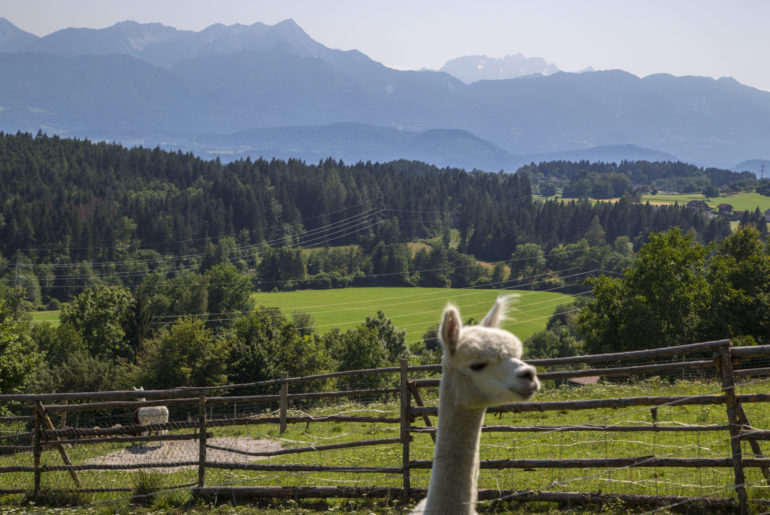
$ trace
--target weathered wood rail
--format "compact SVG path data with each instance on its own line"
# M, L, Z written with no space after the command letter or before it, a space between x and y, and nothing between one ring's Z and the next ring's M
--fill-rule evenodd
M437 415L437 407L424 405L419 389L437 387L441 380L414 375L440 371L440 365L410 366L405 360L400 367L322 374L300 378L284 377L268 381L219 387L143 391L139 402L135 391L0 395L0 405L12 402L30 407L33 415L0 416L0 424L27 423L32 429L0 435L0 457L4 453L24 453L32 456L32 465L0 466L0 486L3 474L26 473L32 477L28 488L0 488L0 495L21 494L40 495L42 475L63 470L70 474L74 487L61 490L100 493L131 490L126 488L87 488L77 472L104 470L125 470L197 467L197 483L186 485L199 496L300 498L305 497L393 497L408 502L425 494L423 489L411 487L412 471L430 469L431 460L411 459L412 434L435 434L429 417ZM633 425L591 424L565 425L490 425L482 428L484 433L652 432L724 432L730 435L730 456L719 458L696 458L647 456L568 459L509 459L481 460L481 469L572 469L638 467L704 467L733 469L734 481L735 498L687 497L500 489L480 491L479 498L590 504L618 500L633 506L655 506L690 503L708 506L734 506L746 514L750 503L768 503L762 499L749 499L744 469L757 467L770 479L770 459L763 456L759 442L770 440L770 430L751 427L742 404L770 402L770 393L737 394L735 378L770 375L770 368L734 368L750 358L770 356L770 346L733 348L728 339L660 349L531 361L534 366L557 369L540 372L543 381L592 376L611 378L640 377L688 370L714 376L721 380L722 392L714 395L654 396L518 403L488 410L492 413L515 413L637 407L725 405L725 423L669 425L656 423ZM398 436L344 443L248 452L211 443L214 428L242 425L276 425L282 433L288 425L326 422L397 425ZM275 472L316 472L364 474L391 474L401 476L400 487L286 486L239 487L207 484L207 469ZM198 452L194 459L135 464L71 463L68 448L98 443L172 442L198 439ZM339 465L323 462L316 464L233 463L208 459L208 451L221 451L262 458L372 446L391 446L400 454L401 467ZM50 416L97 410L125 410L158 405L188 409L188 419L161 424L104 428L55 428ZM340 398L372 397L397 394L400 403L399 416L292 415L288 408L292 402ZM305 381L375 374L398 374L397 387L326 392L290 393L292 385ZM213 406L226 407L240 403L270 403L278 407L270 414L239 416L234 407L232 417L212 417ZM218 393L276 386L280 392L261 395L222 395ZM44 464L40 458L46 449L58 450L64 465ZM754 454L744 457L740 441L748 441ZM182 432L137 436L138 431L180 431ZM665 363L637 364L633 362L656 359L673 360ZM583 365L590 368L558 369Z

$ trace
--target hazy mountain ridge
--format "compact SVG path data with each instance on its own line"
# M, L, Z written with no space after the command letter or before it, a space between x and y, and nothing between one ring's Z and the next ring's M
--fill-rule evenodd
M330 157L349 163L364 161L389 161L395 158L430 163L440 167L458 167L470 170L475 168L492 171L513 170L531 162L559 160L617 162L624 160L677 161L676 156L634 146L608 146L564 152L524 155L514 155L464 130L438 129L414 132L379 126L349 123L337 123L329 125L248 129L234 133L204 138L181 135L165 148L174 149L178 144L206 156L219 155L225 161L262 155L281 159L298 158L312 164Z
M39 38L35 35L27 32L20 29L4 18L0 17L0 52L15 52L31 44Z
M525 163L533 162L537 163L547 161L570 161L577 162L581 161L598 162L645 161L670 161L675 162L680 160L674 155L634 145L628 144L624 145L605 145L583 149L540 154L533 154L520 156Z
M317 56L319 44L314 41L290 19L273 26L257 23L247 26L214 24L199 32L178 29L157 23L142 24L132 21L124 21L103 29L75 28L63 29L36 40L18 51L27 52L38 52L64 56L126 54L156 65L168 68L186 59L249 50L266 51L280 43L287 43L300 53Z
M496 58L481 55L463 56L448 61L439 70L450 74L467 84L481 80L490 80L511 79L533 74L549 75L560 71L555 64L546 62L542 57L525 57L522 53Z
M332 140L340 135L334 124L407 130L407 134L387 136L388 144L362 140L382 135L363 128L356 147L348 136L326 149L332 157L359 156L361 148L378 149L384 161L419 154L449 165L507 170L525 156L546 156L591 150L596 156L638 156L635 149L642 148L645 156L673 156L702 165L727 166L766 155L770 132L770 93L748 87L733 80L656 75L640 78L622 71L530 75L514 79L477 81L467 85L445 72L392 70L359 52L330 49L310 38L295 22L288 20L275 25L213 25L199 32L183 31L157 24L123 22L104 29L66 29L33 41L17 51L0 54L0 131L46 131L98 139L153 143L193 140L200 151L210 152L223 146L214 136L256 128L312 126L311 133L328 130ZM413 148L416 133L424 134L425 151ZM312 156L325 149L317 145L309 151ZM16 32L0 26L0 35Z
M339 123L323 126L314 126L250 129L218 137L215 141L228 150L229 157L244 157L248 155L269 155L284 159L291 157L300 158L309 163L317 162L331 156L349 163L361 161L391 161L396 154L402 159L431 163L441 167L449 166L469 169L478 168L493 170L515 168L521 162L519 158L465 131L459 130L432 130L415 132L377 126L349 123Z
M757 178L770 178L770 160L762 159L755 159L742 162L733 167L732 170L737 172L748 171L754 173Z

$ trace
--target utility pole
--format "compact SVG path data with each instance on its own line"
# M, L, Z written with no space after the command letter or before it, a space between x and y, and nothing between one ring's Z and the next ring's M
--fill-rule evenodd
M23 282L24 282L25 278L23 271L25 265L21 261L20 257L17 257L15 268L15 286L17 287L22 286Z

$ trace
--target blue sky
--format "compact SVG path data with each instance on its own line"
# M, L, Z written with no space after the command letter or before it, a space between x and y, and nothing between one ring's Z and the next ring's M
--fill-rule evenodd
M234 24L275 23L291 17L312 37L329 48L357 49L385 65L401 69L440 68L448 59L465 55L480 54L499 57L520 52L530 57L542 57L566 71L577 71L591 66L595 69L624 69L640 76L661 72L677 75L730 76L748 85L770 91L770 0L540 0L536 1L496 0L465 1L453 0L314 0L0 0L0 14L22 29L42 36L66 27L102 28L127 19L143 22L158 22L181 29L200 30L214 23Z

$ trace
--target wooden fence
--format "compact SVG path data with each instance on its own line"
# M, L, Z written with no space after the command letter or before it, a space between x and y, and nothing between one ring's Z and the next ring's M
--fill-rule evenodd
M0 418L1 424L28 422L29 430L0 434L0 455L32 455L32 464L0 466L0 495L40 495L43 474L66 471L74 487L61 490L92 493L131 492L127 486L90 488L80 475L86 471L197 468L197 480L172 486L192 489L196 496L225 498L248 497L296 498L389 497L408 503L425 495L425 489L412 487L413 474L431 468L431 460L412 458L413 435L436 433L430 417L437 417L437 407L425 405L421 390L437 387L440 380L426 375L440 371L440 365L410 366L404 360L399 367L290 378L217 388L188 388L141 392L144 401L137 401L136 391L45 394L0 395L0 405L26 406L32 414ZM600 376L610 381L684 372L719 378L722 393L705 395L633 397L518 403L488 410L492 413L514 413L586 410L648 406L653 412L661 406L725 405L724 424L647 425L584 424L574 425L489 425L482 428L485 433L658 432L723 432L729 436L730 456L705 458L655 456L547 459L509 459L481 460L481 469L603 469L617 467L703 467L732 469L734 496L711 496L689 497L513 489L513 485L479 491L479 500L496 499L590 504L616 500L629 505L676 505L695 501L713 506L732 506L747 514L751 503L767 503L763 498L750 498L746 477L747 468L760 468L765 480L770 479L770 459L763 456L759 441L770 440L770 431L752 426L742 405L770 402L770 393L737 394L735 385L746 377L770 375L770 369L752 365L757 359L770 356L770 346L735 347L725 340L651 350L531 361L539 369L541 381ZM289 424L308 424L312 422L383 424L398 429L398 436L343 443L253 451L226 448L210 441L216 427L272 425L282 434ZM217 470L332 473L391 475L399 479L398 486L234 486L211 483L206 474ZM73 463L69 455L75 446L99 443L171 442L197 440L197 457L137 464ZM224 451L257 458L365 447L395 446L400 452L400 465L391 467L320 463L278 463L226 462L206 458L209 452ZM51 417L66 420L66 413L124 410L157 405L169 406L173 420L165 424L100 428L56 428ZM399 399L398 416L314 415L289 412L292 404L337 398L368 398L390 396ZM302 382L390 373L393 387L329 392L290 393L292 386ZM238 412L237 404L258 403L278 405L276 412L257 416ZM4 475L23 473L30 477L30 484L8 489ZM64 464L51 465L42 463L43 451L54 449ZM233 395L240 390L271 387L279 393L255 395ZM232 417L213 417L214 408L229 410L232 405ZM186 410L186 420L173 419L174 410ZM173 431L173 433L137 436L140 431ZM751 456L743 456L743 442L750 444Z

